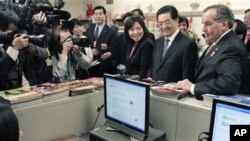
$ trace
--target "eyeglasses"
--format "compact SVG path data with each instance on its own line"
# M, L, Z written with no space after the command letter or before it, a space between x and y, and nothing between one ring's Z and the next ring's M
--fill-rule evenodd
M164 21L158 21L158 26L161 27L164 25L167 26L171 24L173 22L171 21L175 21L171 19L171 20L168 19Z

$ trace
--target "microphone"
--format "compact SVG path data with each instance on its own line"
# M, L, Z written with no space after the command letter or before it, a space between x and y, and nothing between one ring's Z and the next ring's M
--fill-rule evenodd
M118 73L120 78L125 78L126 70L126 66L124 64L120 64L116 67L117 75Z
M203 32L202 37L205 38L205 34Z

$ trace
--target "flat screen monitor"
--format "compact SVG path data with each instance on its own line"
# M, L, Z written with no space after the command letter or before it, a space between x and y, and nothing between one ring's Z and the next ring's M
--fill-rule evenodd
M249 125L250 123L250 107L249 105L245 105L238 103L226 101L223 101L218 99L214 99L213 101L213 105L212 109L210 125L210 141L229 141L230 139L230 125Z
M105 118L107 119L106 124L111 127L117 130L125 133L129 135L138 139L143 140L147 136L149 127L149 104L150 88L149 84L144 83L136 81L123 79L113 76L105 74L104 79L105 113Z

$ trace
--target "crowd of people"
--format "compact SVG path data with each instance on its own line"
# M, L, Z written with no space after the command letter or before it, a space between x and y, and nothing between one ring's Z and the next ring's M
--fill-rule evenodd
M12 89L24 86L30 86L48 82L58 83L71 81L77 79L83 79L91 77L102 77L104 73L116 74L116 66L123 63L126 67L126 75L138 75L140 80L151 82L159 81L170 82L175 82L178 89L182 89L188 91L198 99L202 99L202 95L208 93L220 95L230 95L236 93L250 94L250 63L249 59L250 29L250 9L246 10L244 20L235 19L232 11L226 5L213 5L209 6L203 11L201 23L205 41L208 46L200 57L198 55L198 46L189 29L189 23L186 17L180 16L177 8L171 5L166 5L160 8L156 14L157 25L161 32L162 36L157 39L147 28L144 22L145 18L141 9L136 9L123 15L124 31L121 35L117 33L117 28L112 27L107 21L106 10L103 6L96 6L93 10L93 17L95 22L85 29L80 19L72 19L65 22L56 22L50 25L52 33L47 47L32 42L27 32L19 32L21 29L19 23L21 18L12 10L1 4L0 17L0 44L0 90L5 90ZM8 126L7 122L17 123L16 118L8 103L4 99L0 99L0 139L5 141L7 135L16 139L9 139L17 141L20 135L18 125ZM48 22L48 18L43 11L34 15L32 19L36 22L44 23ZM4 42L6 36L10 31L14 34L11 42ZM5 133L9 127L11 135ZM11 121L5 121L6 117L10 118Z
M47 47L36 44L30 41L26 32L16 32L24 29L19 28L20 17L12 10L2 6L1 15L1 38L10 31L18 34L14 35L11 42L1 42L0 77L1 77L0 90L6 90L28 85L36 85L41 83L50 82L58 83L71 81L77 79L83 79L91 77L102 77L104 73L115 74L116 68L120 63L126 66L126 75L138 75L140 80L152 82L158 81L171 82L176 82L178 88L186 90L195 95L199 99L203 98L200 96L205 93L226 94L231 94L240 92L245 93L249 93L247 80L249 76L247 71L248 67L249 35L247 34L250 29L249 15L250 11L246 9L244 22L235 18L231 10L227 7L223 5L213 5L204 10L202 17L202 25L203 36L208 47L200 58L198 55L198 49L197 42L194 38L189 28L189 22L186 17L179 15L178 10L174 6L166 5L159 9L156 14L157 25L161 32L161 37L155 40L155 36L148 30L144 21L145 17L141 9L135 9L123 15L124 32L120 34L117 32L117 28L112 27L108 18L106 9L102 6L96 6L93 10L93 16L94 22L86 30L80 19L73 19L62 22L61 19L50 26L52 33ZM45 23L48 22L47 15L43 12L39 12L33 16L32 21Z

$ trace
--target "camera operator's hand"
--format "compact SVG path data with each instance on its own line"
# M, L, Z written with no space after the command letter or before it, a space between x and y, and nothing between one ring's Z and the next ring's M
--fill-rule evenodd
M101 45L101 49L105 51L106 49L107 51L107 47L108 47L106 43L102 43Z
M73 52L77 55L81 55L81 48L77 45L73 45Z
M26 34L22 34L22 35L17 37L15 34L15 37L12 43L12 47L16 50L19 50L23 48L28 46L29 41L27 37L26 38Z
M34 15L33 18L35 22L40 22L45 23L47 20L45 13L44 14L41 10L39 13Z
M92 49L91 49L93 56L97 56L101 53L96 49L98 48L94 48Z
M111 52L105 52L105 53L101 55L101 59L106 60L112 56Z
M69 37L64 43L63 41L63 45L62 43L63 47L62 54L67 55L68 55L69 51L73 48L73 43L71 39Z

